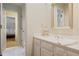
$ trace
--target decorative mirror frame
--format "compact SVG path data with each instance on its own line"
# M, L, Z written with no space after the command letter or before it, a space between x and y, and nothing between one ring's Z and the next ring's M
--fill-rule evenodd
M56 10L55 10L55 6L57 5L54 3L54 4L52 4L51 15L52 15L51 17L52 17L52 21L51 21L51 24L53 29L68 29L68 30L72 30L73 29L73 4L72 3L67 3L68 4L68 26L60 26L61 24L58 24L60 27L57 27L57 18L56 18ZM63 22L65 19L63 19ZM65 14L63 16L65 16ZM61 4L63 4L61 3ZM64 17L63 17L64 18Z

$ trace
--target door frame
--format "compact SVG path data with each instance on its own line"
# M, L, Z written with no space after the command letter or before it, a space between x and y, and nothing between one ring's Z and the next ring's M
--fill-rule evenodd
M17 33L17 27L18 23L17 25L18 19L18 17L17 12L9 10L4 10L6 11L5 23L6 23L5 26L7 25L7 19L6 18L9 17L14 17L15 19L15 41L17 41L17 36L18 38ZM7 39L6 37L6 41L7 43ZM7 32L6 35L7 37ZM5 28L5 30L6 30L6 29Z
M4 23L5 27L5 30L4 28L5 34L4 36L3 33L1 33L2 37L3 35L5 39L4 40L3 42L3 36L1 39L1 51L4 51L6 49L6 12L5 7L3 12L3 4L2 6L1 13L2 11L1 16L1 20L4 20L5 21L5 25ZM17 13L15 17L16 19L15 23L16 22L17 22L16 27L15 34L16 32L15 38L16 36L17 45L20 46L18 38L19 37L18 32L19 34L18 29L20 29L18 25L19 25L18 16L18 12L17 11L13 11L16 12ZM12 11L14 10L10 10ZM4 15L3 13L4 11ZM3 24L3 23L2 22L2 24ZM3 25L2 26L3 28ZM5 43L4 44L4 42L5 42ZM5 18L5 19L4 19L4 18Z
M18 18L20 17L21 19L18 19L18 22L20 20L21 22L23 22L21 25L22 25L19 29L20 29L21 35L23 35L23 34L26 35L26 36L24 36L24 38L22 38L23 36L21 37L23 41L24 40L23 42L25 42L25 44L24 45L25 52L26 52L26 42L25 41L26 41L27 38L27 29L26 29L27 27L26 27L26 4L24 4L23 6L20 7L22 8L22 14L21 15L18 15L19 17ZM1 19L3 19L3 14L2 14L3 12L1 13L1 15L2 16ZM1 50L2 53L6 49L4 48L4 50ZM3 3L1 3L2 4L2 8L5 7L3 6ZM22 24L24 23L24 28ZM5 39L5 42L6 42L6 39ZM0 10L3 11L2 9ZM23 33L23 31L25 32ZM4 8L5 11L5 8ZM16 11L18 11L16 10ZM25 15L23 16L23 15ZM24 21L24 22L23 22ZM6 36L5 36L6 37ZM2 41L2 40L1 40ZM2 42L1 42L2 43ZM22 43L23 44L23 43ZM4 45L5 45L5 44ZM2 46L2 45L1 45ZM1 48L2 49L2 48ZM26 53L25 53L26 54Z
M6 48L5 43L6 45L6 35L5 37L6 34L5 29L5 25L4 27L5 23L5 15L6 11L5 13L2 2L1 5L1 27L2 25L1 32L1 52ZM4 40L3 41L3 39L4 39Z

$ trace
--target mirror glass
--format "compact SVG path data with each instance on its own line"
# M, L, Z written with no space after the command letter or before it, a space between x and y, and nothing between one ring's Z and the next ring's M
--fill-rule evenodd
M57 16L56 14L57 18L57 27L61 27L65 25L63 24L64 20L64 13L63 9L57 8Z
M64 3L56 3L58 4L53 4L53 9L54 13L53 11L54 16L53 14L54 18L53 16L54 22L54 28L59 29L70 29L72 24L71 21L72 23L72 4Z

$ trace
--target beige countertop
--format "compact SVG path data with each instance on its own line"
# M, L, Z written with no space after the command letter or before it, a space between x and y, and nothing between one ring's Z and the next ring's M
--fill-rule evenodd
M64 46L77 50L79 50L79 38L77 37L74 38L73 36L67 37L68 36L64 37L66 36L62 36L59 38L57 38L56 35L51 34L47 36L43 36L39 33L35 33L34 36L36 38L47 41L51 43L55 43L58 44L59 43L63 46Z

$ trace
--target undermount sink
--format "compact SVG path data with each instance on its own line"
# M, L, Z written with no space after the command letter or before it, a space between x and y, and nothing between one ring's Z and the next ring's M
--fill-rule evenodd
M59 42L60 44L65 46L74 45L78 43L79 43L77 40L69 39L59 39Z
M54 36L57 41L58 44L61 45L67 46L74 45L78 43L79 43L77 39L76 41L75 39L69 37L65 37L61 35L56 35Z
M68 46L78 44L79 43L78 40L73 39L69 38L67 38L59 36L53 36L49 35L48 37L47 35L48 39L51 39L55 41L60 45Z

